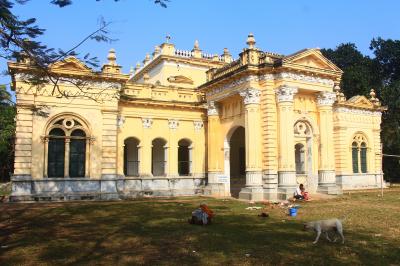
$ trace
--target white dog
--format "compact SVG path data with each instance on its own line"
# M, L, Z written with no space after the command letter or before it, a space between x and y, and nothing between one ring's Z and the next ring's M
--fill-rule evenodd
M328 241L332 242L332 241L329 237L328 232L333 232L339 234L342 240L342 244L344 244L345 238L344 240L343 230L343 226L341 220L334 218L336 219L332 219L315 221L308 222L304 224L304 230L311 230L316 232L317 236L313 244L317 243L320 237L321 233L324 233ZM336 240L336 236L333 241L334 243Z

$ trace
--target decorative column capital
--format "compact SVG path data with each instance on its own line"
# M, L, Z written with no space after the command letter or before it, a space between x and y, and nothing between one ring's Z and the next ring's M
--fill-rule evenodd
M294 95L298 92L298 88L294 87L286 86L288 85L282 85L284 86L280 86L276 91L277 99L278 103L285 102L293 102L294 98Z
M168 125L170 129L177 129L179 125L179 121L175 119L169 119L168 121Z
M318 106L332 106L336 99L336 93L332 92L324 91L325 92L320 92L317 97L317 102Z
M142 118L142 122L143 128L151 128L151 127L153 123L153 119L151 118Z
M200 131L204 126L203 121L193 121L194 125L195 132L196 131Z
M252 104L259 104L260 102L260 97L261 93L260 90L253 88L248 88L244 90L239 92L240 96L243 97L244 103L245 105Z
M208 116L215 116L219 115L217 106L216 105L215 101L209 101L208 104L208 110L207 112Z

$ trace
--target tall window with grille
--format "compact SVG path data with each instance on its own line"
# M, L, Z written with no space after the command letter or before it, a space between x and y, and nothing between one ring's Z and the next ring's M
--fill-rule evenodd
M58 178L63 177L89 177L89 148L91 139L88 135L89 129L82 120L72 115L61 116L56 117L49 125L46 132L47 132L43 138L44 142L45 158L44 177Z
M368 151L367 139L366 138L363 134L359 133L354 136L351 147L352 161L352 167L353 173L367 173L368 169L368 165L367 161Z

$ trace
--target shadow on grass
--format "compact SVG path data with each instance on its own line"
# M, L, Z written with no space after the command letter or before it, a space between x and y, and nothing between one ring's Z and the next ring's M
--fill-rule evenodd
M219 265L224 264L237 265L250 264L254 265L285 264L387 264L399 262L399 255L396 250L399 242L392 239L373 238L375 231L359 230L345 230L346 244L330 243L321 238L317 245L313 245L314 233L302 231L302 217L292 218L284 216L280 209L269 210L270 218L259 218L256 212L245 211L246 203L235 201L208 200L217 215L211 226L188 225L187 221L191 212L204 199L194 199L189 201L142 201L108 202L20 205L16 208L9 208L8 212L12 217L11 223L5 225L4 235L2 234L2 244L9 247L0 251L0 259L8 264L40 264L44 263L69 265L98 264L106 264L195 265ZM318 203L313 203L307 208L319 207Z

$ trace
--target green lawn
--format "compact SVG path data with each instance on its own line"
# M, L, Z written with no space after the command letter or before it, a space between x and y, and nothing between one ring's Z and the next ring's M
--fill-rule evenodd
M149 199L132 201L0 204L0 239L1 243L0 260L2 265L72 264L77 265L133 265L137 264L156 265L271 265L289 264L318 265L356 264L379 265L400 264L400 189L385 190L384 200L378 197L378 191L347 194L334 200L324 200L302 203L297 217L288 217L282 209L268 207L269 219L256 216L261 212L245 210L248 204L240 201L205 198ZM311 244L315 236L312 232L302 231L302 223L306 221L336 217L342 217L349 214L344 224L346 244L330 243L321 237L320 242L315 245ZM205 227L187 224L191 211L205 200L217 215L213 224Z

